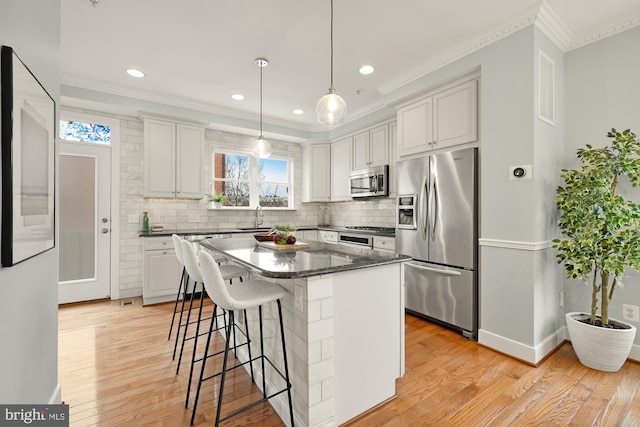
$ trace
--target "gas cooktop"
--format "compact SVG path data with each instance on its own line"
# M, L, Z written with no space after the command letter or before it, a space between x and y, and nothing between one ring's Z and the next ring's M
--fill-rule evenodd
M372 231L384 233L391 233L395 232L395 228L387 227L364 226L346 226L345 229L364 231Z

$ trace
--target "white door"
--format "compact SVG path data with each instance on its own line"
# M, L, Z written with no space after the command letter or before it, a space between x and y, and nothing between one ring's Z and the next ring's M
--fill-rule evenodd
M105 298L110 296L110 261L111 205L110 148L94 144L60 142L59 167L59 235L59 304Z

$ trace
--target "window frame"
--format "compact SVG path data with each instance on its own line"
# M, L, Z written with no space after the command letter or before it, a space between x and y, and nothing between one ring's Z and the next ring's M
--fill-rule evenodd
M259 159L255 158L250 152L241 150L235 150L217 147L212 149L211 156L211 180L210 184L211 194L215 194L215 183L223 180L215 178L216 169L215 166L215 154L242 156L249 158L249 206L227 206L223 205L220 209L231 210L253 210L257 208L259 204L260 187L259 172ZM295 210L294 173L294 157L273 154L267 159L272 160L279 160L287 162L288 198L288 206L279 207L265 206L263 210Z

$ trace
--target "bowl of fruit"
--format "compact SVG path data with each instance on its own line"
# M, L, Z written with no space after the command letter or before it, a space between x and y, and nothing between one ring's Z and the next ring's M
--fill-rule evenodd
M279 224L273 226L270 232L273 240L275 244L282 245L292 245L296 243L296 235L295 237L296 228L290 225Z

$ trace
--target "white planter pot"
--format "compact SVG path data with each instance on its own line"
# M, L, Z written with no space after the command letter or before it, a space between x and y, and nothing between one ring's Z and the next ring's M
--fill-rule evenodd
M613 329L594 326L575 319L588 318L589 314L573 312L565 315L570 339L573 347L581 363L588 367L607 372L615 372L619 370L627 359L633 344L636 332L635 326L616 320L619 324L627 325L630 329Z

